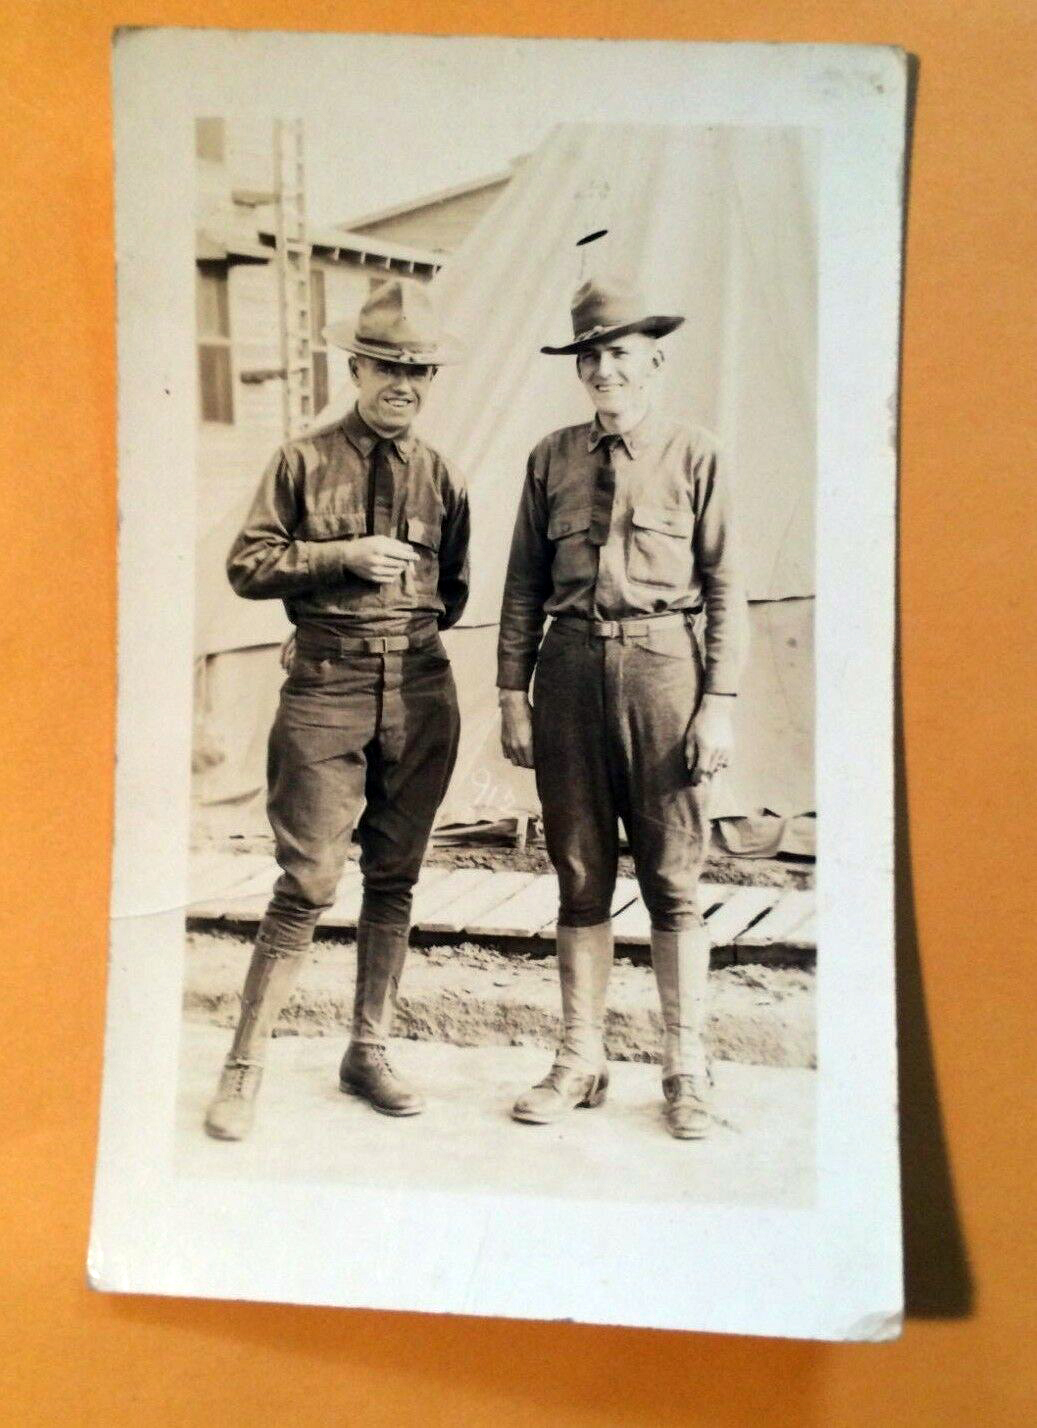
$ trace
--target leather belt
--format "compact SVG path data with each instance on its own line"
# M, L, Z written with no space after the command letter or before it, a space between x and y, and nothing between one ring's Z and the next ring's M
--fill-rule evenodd
M588 620L578 616L558 616L553 623L573 633L580 633L603 639L615 639L644 638L659 630L674 628L688 624L699 612L698 608L647 617L630 617L618 620Z
M424 646L436 639L437 627L433 625L406 634L387 636L354 637L311 634L299 628L296 635L296 647L300 654L318 658L333 658L350 654L378 654L399 653Z

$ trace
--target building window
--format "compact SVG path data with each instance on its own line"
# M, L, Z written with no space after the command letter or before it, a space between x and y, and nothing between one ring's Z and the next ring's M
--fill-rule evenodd
M327 404L329 397L328 356L323 330L326 324L326 301L325 274L323 270L311 265L310 272L311 306L311 346L313 370L313 410L316 414Z
M226 263L202 263L197 266L196 279L198 355L201 417L203 421L230 424L234 421L230 337L228 271Z
M216 118L198 118L195 122L196 144L196 158L203 160L219 163L225 162L225 120Z

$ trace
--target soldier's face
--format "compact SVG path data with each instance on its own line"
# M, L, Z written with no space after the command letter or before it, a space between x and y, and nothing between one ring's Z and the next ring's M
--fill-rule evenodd
M358 407L361 415L374 429L390 434L402 431L409 427L420 410L436 370L429 366L417 366L380 360L356 354L350 361L350 370L358 392Z
M661 350L654 339L643 333L633 333L612 341L595 345L577 356L577 372L597 412L605 416L615 416L640 408L647 404L650 388L662 360Z

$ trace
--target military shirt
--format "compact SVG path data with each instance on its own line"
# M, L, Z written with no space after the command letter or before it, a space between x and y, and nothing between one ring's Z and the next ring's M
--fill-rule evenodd
M513 537L504 593L498 649L498 687L526 690L531 679L546 615L604 621L705 609L705 690L712 693L736 694L747 642L746 604L732 524L731 504L723 461L715 440L705 430L676 422L650 411L633 430L612 439L616 490L608 538L600 548L588 539L605 432L597 420L556 431L540 442L530 455Z
M291 622L356 636L400 634L430 616L444 629L458 621L468 600L470 507L463 482L440 455L411 432L393 440L388 451L394 486L390 534L412 545L418 556L395 582L381 586L347 571L342 561L350 542L367 535L372 453L378 437L354 408L344 420L282 445L269 462L245 522L230 551L226 565L234 591L247 598L282 598Z

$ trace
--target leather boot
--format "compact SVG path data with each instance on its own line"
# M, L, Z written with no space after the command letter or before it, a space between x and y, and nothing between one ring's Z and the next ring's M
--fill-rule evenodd
M405 1116L417 1114L425 1109L425 1100L395 1072L388 1058L386 1043L392 1029L396 1008L399 982L407 954L408 929L361 922L357 934L357 973L351 1043L340 1065L340 1089L365 1099L382 1114Z
M557 927L557 946L564 1027L562 1044L547 1076L515 1102L511 1115L524 1123L543 1124L554 1122L576 1107L597 1107L604 1101L608 1085L608 1073L604 1045L604 1029L607 987L613 959L613 941L611 921L588 927Z
M679 931L651 930L652 959L658 986L664 1026L663 1086L666 1124L671 1134L678 1139L698 1139L706 1135L709 1127L708 1103L711 1080L704 1040L708 1009L708 974L711 944L704 927L694 927Z
M266 1044L279 1014L287 1001L306 951L283 951L260 942L256 944L243 988L240 1017L230 1051L225 1061L216 1095L210 1105L205 1120L205 1128L209 1135L222 1140L240 1140L248 1134L253 1124L255 1099L261 1082Z

